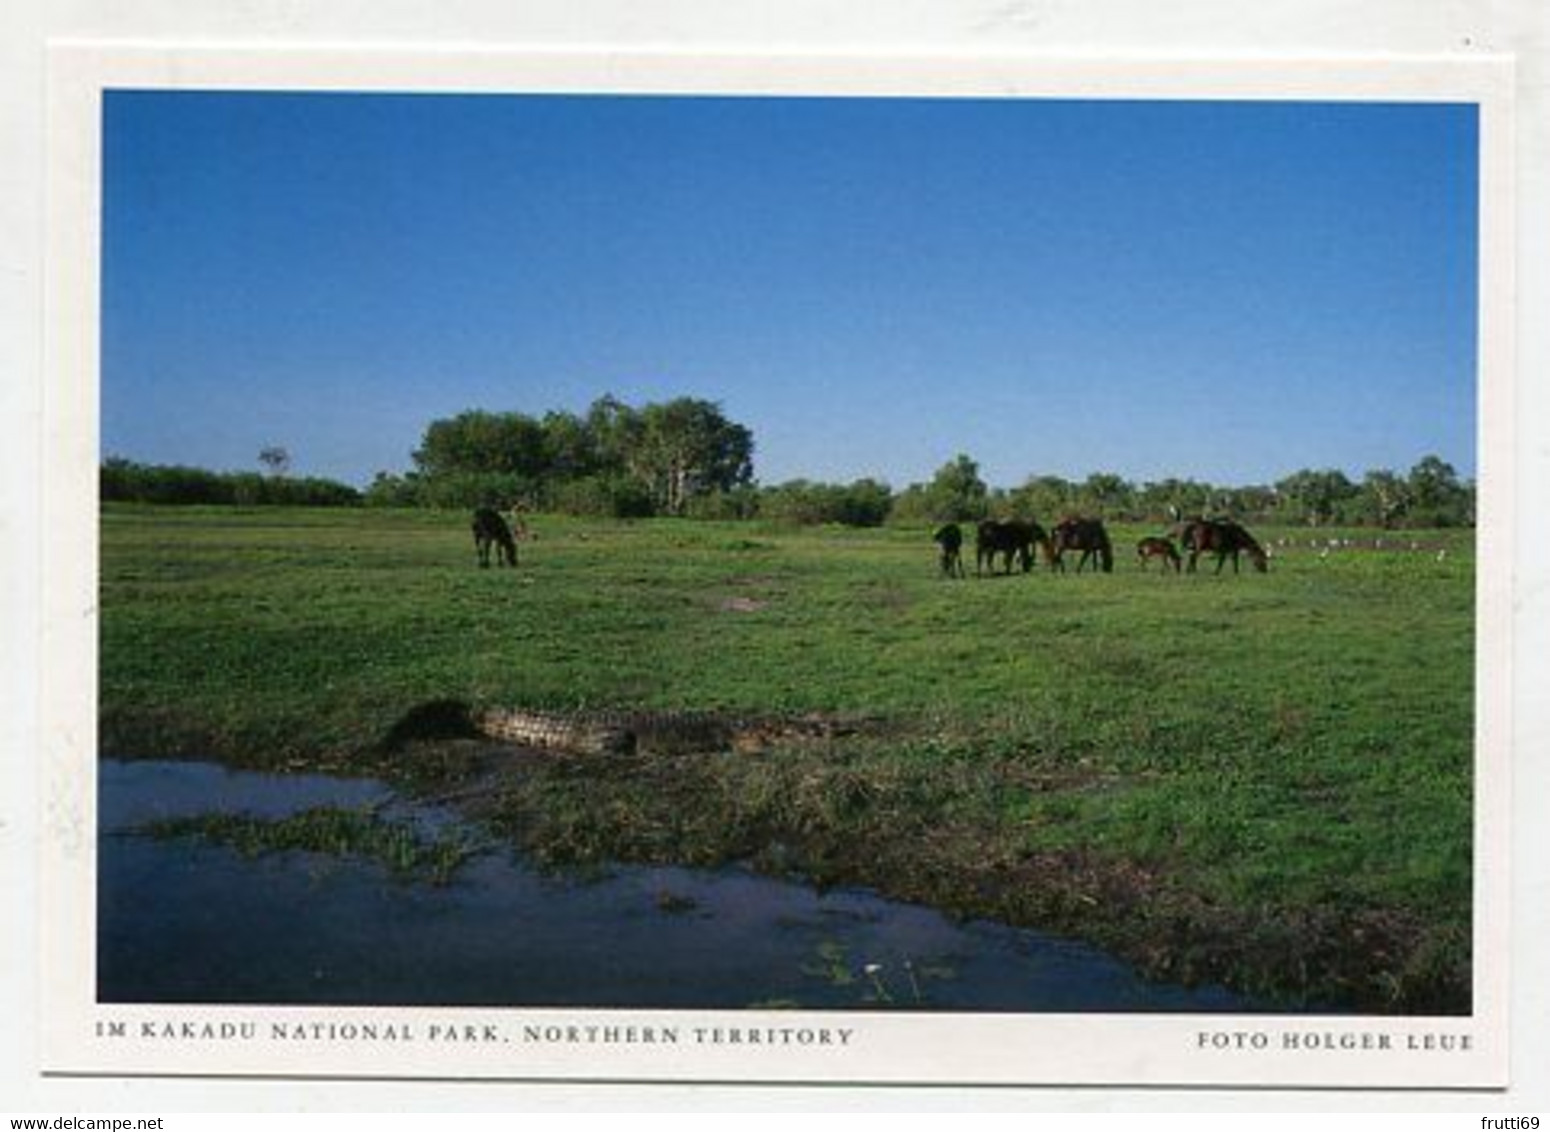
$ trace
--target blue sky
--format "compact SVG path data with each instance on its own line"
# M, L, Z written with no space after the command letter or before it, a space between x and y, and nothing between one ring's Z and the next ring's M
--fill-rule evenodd
M1404 470L1430 452L1475 473L1476 113L1469 105L302 94L110 91L104 102L102 448L106 456L256 471L261 447L286 446L295 471L365 485L377 471L404 471L427 423L469 409L579 412L605 392L635 404L685 395L708 398L754 431L759 480L882 478L900 488L966 451L993 485L1014 486L1033 474L1113 471L1139 482L1179 475L1232 485L1272 481L1301 467Z

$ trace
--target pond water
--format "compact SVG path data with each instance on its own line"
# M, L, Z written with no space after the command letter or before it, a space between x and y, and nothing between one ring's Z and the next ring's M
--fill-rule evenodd
M807 1008L1049 1012L1243 1011L1251 1006L1220 988L1181 988L1146 982L1126 966L1087 946L986 922L958 923L924 907L886 901L861 890L824 891L739 870L619 867L586 876L546 874L502 849L470 860L446 886L397 879L376 863L295 850L247 857L232 849L187 838L158 839L133 832L151 820L221 811L275 818L312 806L388 806L387 812L438 825L453 820L449 814L400 802L380 783L307 775L279 776L229 770L212 764L105 760L100 763L98 998L105 1002L608 1007L729 1009L777 1005Z

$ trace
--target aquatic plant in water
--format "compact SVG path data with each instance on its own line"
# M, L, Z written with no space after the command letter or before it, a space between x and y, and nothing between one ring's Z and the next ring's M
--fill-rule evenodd
M376 808L354 809L325 806L306 809L281 818L267 819L244 813L217 812L156 820L138 827L132 832L160 839L192 838L211 844L228 846L251 858L268 852L297 851L365 858L381 864L396 877L439 885L448 883L459 866L488 848L464 829L448 835L426 835L415 822L384 817Z
M927 964L919 967L908 957L901 960L902 980L889 975L887 966L880 961L853 962L846 945L833 940L825 940L817 946L817 961L804 964L801 969L804 974L824 979L833 987L848 987L865 980L863 996L866 1000L884 1004L906 1002L920 1004L928 1000L922 982L931 979L953 979L957 974L945 964Z

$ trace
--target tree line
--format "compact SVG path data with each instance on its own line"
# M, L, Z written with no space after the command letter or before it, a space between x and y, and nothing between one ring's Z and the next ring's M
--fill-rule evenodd
M1194 515L1230 515L1242 521L1313 526L1368 526L1382 528L1428 528L1474 526L1477 490L1453 466L1435 455L1426 455L1405 473L1375 468L1356 481L1337 469L1302 469L1267 485L1223 486L1192 479L1167 478L1136 483L1112 473L1097 472L1077 481L1050 474L1034 475L1014 489L991 489L980 477L977 463L961 454L938 470L930 481L910 486L894 496L889 517L896 521L933 520L973 521L993 515L1057 516L1081 513L1121 521L1171 521Z
M102 499L165 503L268 504L457 508L522 505L530 510L622 518L663 516L876 526L886 523L969 522L992 516L1022 515L1050 519L1075 512L1117 521L1164 522L1194 514L1228 514L1247 522L1394 527L1468 526L1475 522L1475 487L1434 454L1425 456L1405 473L1380 468L1355 481L1339 470L1302 469L1269 485L1225 486L1176 477L1138 483L1104 471L1076 481L1052 474L1034 474L1014 488L991 488L972 457L960 453L927 480L897 490L875 478L837 484L799 479L764 486L753 479L754 435L712 402L688 397L636 407L603 396L581 414L470 411L429 423L406 474L379 473L364 491L334 481L287 476L288 453L270 446L258 455L270 474L210 472L193 468L144 465L113 457L101 466Z
M247 472L216 472L191 466L142 464L119 457L108 457L99 468L99 487L102 500L187 505L222 505L359 506L365 501L361 492L352 486L328 479Z

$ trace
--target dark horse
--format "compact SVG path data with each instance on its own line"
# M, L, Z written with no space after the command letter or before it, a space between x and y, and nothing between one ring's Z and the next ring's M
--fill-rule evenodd
M949 523L939 528L932 536L941 548L940 563L942 573L949 577L964 577L965 573L961 553L963 534L961 528L956 524Z
M1101 520L1071 516L1064 519L1055 526L1052 535L1053 552L1052 567L1064 570L1063 555L1068 550L1076 550L1081 552L1077 567L1078 574L1095 556L1097 567L1107 574L1113 571L1113 554L1111 541Z
M1137 556L1144 571L1151 558L1161 558L1164 562L1164 573L1170 565L1178 573L1181 569L1182 559L1172 540L1164 537L1144 537L1137 543Z
M1014 558L1024 574L1031 570L1035 556L1035 544L1043 545L1046 556L1053 563L1053 554L1047 532L1036 522L1020 520L997 521L986 520L979 523L976 529L976 545L977 573L983 573L986 566L994 573L996 555L1003 556L1003 573L1011 574Z
M1195 518L1184 523L1180 532L1180 541L1189 555L1188 570L1194 573L1200 554L1211 553L1216 555L1216 573L1220 573L1227 559L1231 558L1236 574L1240 569L1239 553L1246 553L1257 572L1266 572L1268 568L1268 555L1256 540L1235 520Z
M515 567L517 562L516 542L510 526L498 511L491 507L480 507L474 513L471 526L480 568L488 568L491 564L491 548L497 549L497 564Z

